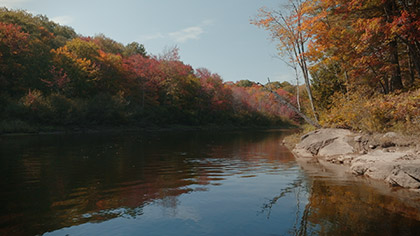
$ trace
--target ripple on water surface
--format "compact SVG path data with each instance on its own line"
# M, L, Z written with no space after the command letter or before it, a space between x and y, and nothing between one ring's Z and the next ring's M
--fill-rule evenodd
M339 178L331 173L307 170L303 171L292 155L281 143L285 132L273 130L254 132L171 132L157 133L58 135L7 137L0 140L0 168L1 188L0 197L3 203L0 210L0 235L232 235L420 235L420 203L404 201L402 197L384 192L378 188L346 178Z

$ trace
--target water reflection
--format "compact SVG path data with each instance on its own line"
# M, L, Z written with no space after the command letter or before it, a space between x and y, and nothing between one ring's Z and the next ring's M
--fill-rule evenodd
M296 204L295 217L296 221L289 232L290 235L420 235L420 196L407 190L399 189L391 189L383 183L368 180L362 181L351 175L338 175L327 170L322 171L322 166L309 164L303 166L306 171L303 178L299 177L292 182L275 196L263 204L261 212L266 214L269 219L273 207L285 197L291 194L295 196Z
M3 137L1 143L1 176L2 200L8 204L3 205L1 211L1 234L13 234L32 235L89 222L100 222L117 217L128 217L135 218L143 214L143 207L154 202L166 209L170 208L175 209L179 202L177 196L194 192L208 190L208 186L220 186L227 176L238 175L245 177L255 176L259 172L277 171L278 167L293 161L287 150L278 151L278 142L279 133L228 133L224 134L187 132L183 133L84 135L66 135L15 137Z
M306 205L307 216L306 220L311 224L306 226L306 230L316 232L322 235L328 234L333 235L364 235L368 234L373 235L420 235L419 212L419 208L412 207L391 196L380 195L372 188L367 185L362 184L358 185L354 184L345 186L341 185L337 185L332 181L314 180L312 184L309 201L310 204Z
M57 135L10 137L1 137L0 144L0 196L3 203L0 208L0 235L92 235L261 235L294 235L393 234L408 235L419 232L419 208L402 202L396 198L385 195L368 186L347 180L302 171L291 154L279 143L284 133L277 131L256 132L174 132L119 134Z

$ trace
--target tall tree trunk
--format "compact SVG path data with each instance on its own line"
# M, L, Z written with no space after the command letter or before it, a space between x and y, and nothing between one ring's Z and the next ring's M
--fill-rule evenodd
M384 76L383 79L384 80L383 85L381 81L378 82L380 82L382 87L383 87L383 92L384 94L388 94L390 91L389 84L389 80L387 76Z
M305 41L301 32L298 31L295 40L297 51L295 49L295 56L300 67L303 75L310 104L313 115L315 121L318 122L317 116L313 101L313 97L309 76L309 71L307 65L307 60L305 54L305 44L304 46ZM299 24L300 27L300 21L298 24Z
M410 47L408 46L407 45L408 57L408 62L409 72L410 78L409 87L413 87L414 86L415 76L414 65L411 53Z
M311 91L311 86L309 76L309 72L306 63L306 61L303 61L304 66L303 67L302 69L304 77L306 87L310 103L312 112L313 114L314 119L318 122L316 111L314 106L312 90Z
M397 39L395 36L389 44L390 62L393 66L392 71L390 82L390 87L389 91L391 92L395 90L402 89L403 89L403 87L401 75L401 69L399 64L398 51L398 46ZM388 23L392 23L393 21L394 16L396 16L398 11L398 8L396 4L395 0L385 0L384 10L386 17Z
M307 64L307 59L305 53L305 44L308 39L304 35L302 31L301 25L302 21L302 0L298 0L296 1L290 1L293 8L297 17L297 26L295 30L291 30L293 37L291 38L294 43L294 51L297 62L301 69L303 75L310 104L313 115L315 121L318 122L318 120L313 100L313 96L309 76L309 72Z
M300 95L299 80L297 76L296 81L296 98L297 102L298 110L301 111L300 99Z
M398 44L396 40L394 40L389 43L390 48L390 52L391 56L390 61L393 66L393 69L391 78L390 91L398 90L403 88L401 73L401 70L399 62L398 53Z
M413 44L408 44L409 48L410 54L411 59L417 72L418 76L420 76L420 43L416 42Z
M411 77L411 82L415 83L414 82L415 75L414 71L417 71L418 76L420 76L420 41L418 40L409 39L407 36L398 35L399 39L401 39L401 41L407 45L409 53L409 56L412 64L410 66L412 67L410 71L411 75L413 75L413 77ZM418 0L405 0L401 1L397 1L396 5L399 5L403 9L408 12L418 16L420 7L420 1ZM411 17L410 18L409 22L412 23L416 20ZM419 30L414 27L413 28L414 31L418 31ZM418 32L410 32L412 33L416 33Z
M297 106L299 107L297 107L299 111L301 111L300 98L300 90L299 85L300 87L299 79L299 75L298 70L296 64L297 63L293 61L295 59L292 56L290 57L293 62L292 63L291 65L295 72L296 82L296 96ZM290 52L289 54L291 55Z

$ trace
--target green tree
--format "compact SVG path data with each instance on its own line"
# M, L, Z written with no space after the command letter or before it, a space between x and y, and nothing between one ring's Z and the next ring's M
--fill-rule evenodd
M255 85L256 85L256 83L249 80L240 80L234 84L236 84L236 86L243 87L251 87Z
M107 53L117 54L121 54L123 53L125 49L123 44L119 43L114 40L109 38L102 34L98 34L100 35L96 35L92 40L96 45L98 45L101 50Z
M332 97L335 93L339 93L344 94L347 92L344 78L337 76L342 74L340 70L340 67L338 63L327 66L319 65L315 68L311 68L312 83L314 94L314 99L316 106L322 110L328 109L332 102Z
M123 56L128 57L138 54L143 56L146 57L147 55L146 51L143 44L140 44L136 42L133 42L126 45L123 52Z

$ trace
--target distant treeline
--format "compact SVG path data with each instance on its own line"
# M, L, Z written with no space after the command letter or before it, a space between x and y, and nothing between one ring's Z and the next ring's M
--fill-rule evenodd
M273 97L252 81L224 82L219 75L215 74L204 68L194 69L180 60L176 46L157 56L148 54L142 44L135 42L124 45L100 34L93 37L79 36L72 28L54 23L44 16L40 15L35 16L24 11L2 8L0 14L0 132L12 132L23 131L35 125L40 125L56 127L77 126L85 127L98 126L132 125L145 126L153 124L158 125L178 124L189 125L204 125L208 124L245 126L252 125L282 125L296 119L296 115L285 107L277 103ZM271 88L289 99L291 103L297 103L292 95L293 87L288 83L271 83Z

